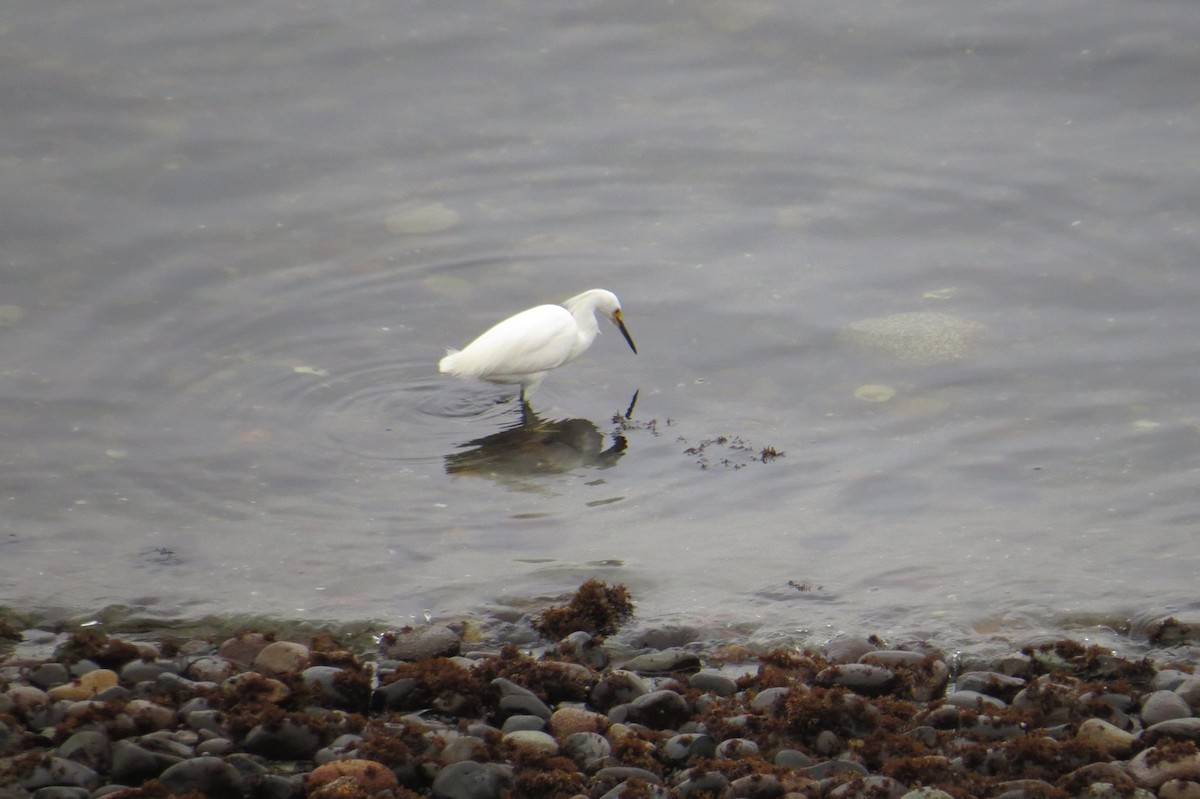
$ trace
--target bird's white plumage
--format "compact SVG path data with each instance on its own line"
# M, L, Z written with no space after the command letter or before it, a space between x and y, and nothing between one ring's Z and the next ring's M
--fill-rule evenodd
M571 298L562 305L542 305L523 311L496 324L460 351L450 351L439 363L439 371L456 376L477 378L504 384L521 384L522 397L533 391L549 371L570 362L586 351L600 331L594 313L602 312L616 324L636 354L636 348L622 321L620 303L615 295L603 289L593 289Z

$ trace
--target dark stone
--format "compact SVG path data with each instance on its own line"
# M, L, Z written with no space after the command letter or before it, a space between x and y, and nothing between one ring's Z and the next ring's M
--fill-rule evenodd
M108 771L111 763L111 744L107 735L95 730L83 730L74 734L58 747L57 756L80 763L102 774Z
M391 658L408 661L431 657L447 657L457 655L461 648L461 638L447 627L435 625L418 629L393 633L390 640L385 646L386 655Z
M704 692L714 693L718 696L725 697L733 696L737 691L736 681L715 671L702 671L692 674L689 680L690 686Z
M182 794L195 790L207 796L236 797L245 795L245 787L242 775L235 767L216 757L202 756L173 765L162 773L159 779L166 788L173 793Z
M687 702L680 694L669 690L659 690L638 697L629 704L629 719L655 729L673 729L689 718L690 712Z
M486 764L473 761L463 761L449 765L439 771L432 784L432 796L436 799L500 799L504 788L512 780L507 768L494 764Z
M309 760L322 745L321 737L315 730L295 722L290 719L286 719L275 725L259 725L250 730L243 743L243 747L250 752L270 759L291 760Z
M138 785L147 780L158 776L168 765L156 754L128 740L121 740L113 744L110 779L114 782L126 785Z
M501 697L499 703L499 713L501 718L519 714L536 716L544 720L548 720L552 712L548 706L534 695L510 694Z
M71 786L91 789L99 785L99 776L96 771L82 764L59 757L50 757L42 759L33 770L18 781L22 788L30 790L52 786Z

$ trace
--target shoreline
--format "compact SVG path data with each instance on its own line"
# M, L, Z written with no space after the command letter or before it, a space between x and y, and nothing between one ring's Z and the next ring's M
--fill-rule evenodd
M155 799L167 796L262 797L502 799L506 797L675 797L964 799L968 796L1197 799L1200 795L1200 657L1195 646L1182 644L1159 660L1121 655L1076 641L1060 640L990 655L947 653L917 641L896 647L874 636L843 636L815 649L756 650L732 642L713 647L629 647L602 637L619 626L621 606L610 593L585 596L584 585L571 603L535 619L551 638L520 646L479 641L470 631L436 624L393 632L371 648L355 648L320 630L301 636L249 631L219 639L164 635L152 642L76 630L51 656L9 655L0 666L0 797Z

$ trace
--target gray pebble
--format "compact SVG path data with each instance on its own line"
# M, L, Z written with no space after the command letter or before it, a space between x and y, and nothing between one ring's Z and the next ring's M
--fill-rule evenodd
M489 684L497 690L501 698L511 696L520 696L537 699L537 695L529 689L503 677L496 677Z
M840 686L865 696L877 696L889 692L896 683L896 676L887 668L861 663L852 663L825 668L815 676L815 683L822 686Z
M1145 729L1141 735L1142 740L1152 744L1165 737L1180 740L1190 740L1200 744L1200 717L1183 718L1171 719L1159 722Z
M591 771L607 757L611 754L611 745L605 737L597 733L591 732L577 732L568 736L563 742L563 752L569 757L584 771Z
M103 773L107 772L111 761L111 744L107 735L94 730L82 730L69 737L57 750L57 756L83 764L98 772Z
M321 745L320 736L313 730L290 719L286 719L277 725L265 726L260 724L249 731L242 745L248 751L270 759L293 760L302 760L311 758Z
M133 698L133 693L127 688L120 685L116 685L105 689L94 695L93 700L101 702L118 701L127 701Z
M813 764L812 758L805 753L799 750L785 748L778 751L775 756L773 761L775 765L786 768L795 769L801 769L809 767Z
M955 681L956 690L960 691L967 690L1008 700L1024 687L1027 682L1023 679L994 672L973 671L961 674Z
M670 799L671 795L668 789L658 784L636 785L626 781L618 784L602 795L599 799L624 799L629 796L638 796L647 799Z
M71 676L67 668L62 664L54 662L41 664L29 673L29 680L40 688L46 689L70 682Z
M592 704L604 712L615 705L627 703L638 697L649 693L650 689L648 683L634 672L619 669L610 671L591 689L590 696Z
M716 746L715 754L718 759L740 759L759 755L759 747L751 740L744 738L731 738L721 742Z
M687 733L673 736L668 739L663 746L663 754L670 760L677 763L685 762L694 758L706 758L711 757L717 752L717 742L708 734Z
M343 705L348 705L354 702L353 698L344 691L338 684L338 680L344 676L342 669L332 666L317 665L305 668L301 673L301 678L306 686L313 690L325 700Z
M1000 709L1007 706L1005 702L997 698L971 690L956 690L946 697L948 703L956 707L969 710L977 710L983 708L991 708Z
M1173 691L1164 689L1155 691L1143 699L1140 715L1143 725L1149 727L1162 722L1191 716L1191 709L1187 702L1178 694Z
M511 732L520 731L540 731L544 730L546 720L539 716L527 714L515 714L506 718L500 730L506 734Z
M204 655L191 660L185 669L185 675L191 679L199 681L220 683L234 674L238 672L238 667L233 661L226 658L214 655Z
M462 735L452 740L442 749L440 756L445 762L450 763L473 760L481 755L485 756L487 751L486 744L483 738L473 735Z
M533 715L545 720L549 719L552 713L551 709L535 695L517 694L502 695L498 705L499 712L501 717L517 714Z
M409 661L429 657L445 657L457 655L461 648L461 639L454 631L445 626L436 625L409 631L394 633L392 641L385 646L386 656L399 660Z
M91 793L88 789L80 787L60 786L49 786L38 789L32 799L89 799Z
M652 784L662 784L661 778L651 771L637 767L623 766L603 767L595 773L594 779L599 782L609 781L614 782L622 782L632 779L637 779Z
M495 764L487 764L470 761L463 761L448 765L439 771L432 784L432 796L436 799L500 799L503 789L511 780L511 775L508 770Z
M413 695L416 687L416 681L412 678L400 678L377 689L372 696L372 707L377 710L392 709L402 709L406 707L409 701L409 697Z
M911 791L902 796L901 799L953 799L952 795L938 789L928 786L924 786Z
M629 705L629 718L654 729L667 729L674 728L688 719L690 712L687 702L679 693L665 689L652 692L636 698Z
M112 745L111 773L108 775L113 782L128 785L137 785L149 779L156 777L170 764L164 758L128 740L119 740Z
M866 653L876 651L877 647L865 638L858 636L839 636L825 645L823 649L824 656L827 661L834 664L845 664L856 663Z
M170 673L178 673L179 669L178 664L171 661L162 660L148 661L136 660L128 663L119 671L120 682L128 684L156 680L161 674Z
M860 782L855 781L841 784L828 793L829 799L851 799L871 797L875 799L898 799L906 793L909 788L891 777L879 775L869 775Z
M228 755L234 751L234 746L232 741L224 738L212 738L197 745L195 751L197 755L205 755L221 757Z
M689 681L690 686L704 692L710 692L722 697L733 696L737 691L736 681L718 672L709 670L702 670L690 676Z
M859 763L853 761L837 759L833 759L809 767L803 768L803 772L814 779L820 780L836 774L852 774L868 775L867 769Z
M1200 678L1192 678L1183 681L1173 689L1186 701L1193 710L1200 711Z
M234 797L244 795L244 781L240 772L234 767L218 757L202 756L176 764L165 770L159 778L162 783L169 791L180 794L197 791L209 796Z
M674 785L676 793L684 799L693 796L717 796L722 794L729 785L729 779L725 775L715 771L694 772L690 769L684 772L685 777Z
M764 689L758 693L750 703L750 708L768 708L775 709L780 701L787 697L791 689L784 687L773 687Z
M673 648L639 655L622 665L624 669L642 674L664 674L676 672L691 672L698 671L701 666L700 658L694 653L685 650Z
M222 730L221 722L222 718L220 711L208 709L200 709L181 714L190 728L198 732L205 731L220 734Z
M19 778L19 784L28 791L49 786L73 786L90 789L99 786L99 776L96 771L82 764L59 757L44 758L26 775Z
M730 790L733 796L748 799L776 799L785 795L785 790L781 782L776 776L769 774L752 774L733 780L730 784Z

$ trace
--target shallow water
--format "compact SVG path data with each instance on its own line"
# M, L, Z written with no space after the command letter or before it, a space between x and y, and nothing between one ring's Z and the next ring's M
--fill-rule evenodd
M9 10L3 31L2 260L0 603L81 615L115 604L159 620L250 613L340 621L502 616L594 577L630 585L644 627L691 626L707 636L730 630L766 641L852 630L946 641L1070 632L1108 642L1132 616L1196 613L1200 341L1200 116L1193 2L1022 2L965 12L959 4L603 3L203 3L128 2L28 4ZM436 359L510 313L599 285L621 296L638 355L610 327L582 359L549 377L533 398L542 428L505 433L520 421L506 389L443 379Z

